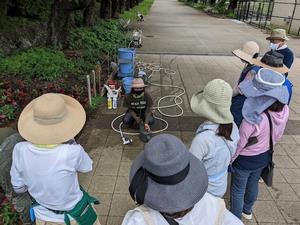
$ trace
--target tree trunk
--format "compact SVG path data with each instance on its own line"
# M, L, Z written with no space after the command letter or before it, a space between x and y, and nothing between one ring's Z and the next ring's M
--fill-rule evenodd
M95 0L91 0L88 6L85 8L83 13L84 17L84 21L85 25L89 26L93 26L95 23Z
M122 13L124 12L125 8L126 0L119 0L119 13L123 14Z
M232 11L233 12L237 7L238 0L230 0L229 6L228 7L228 11Z
M214 5L216 2L216 0L210 0L210 5Z
M126 1L126 10L130 10L130 1L132 0L123 0Z
M104 19L110 19L112 14L112 7L111 0L102 0L101 3L100 13L100 17Z
M135 0L129 0L130 2L130 8L133 8L135 5Z
M70 15L73 11L77 10L81 10L84 9L89 6L92 0L71 1L69 0L54 0L48 22L47 33L48 31L47 40L47 45L51 46L55 48L63 48L67 46L67 39L69 31L69 25Z
M7 14L7 7L9 0L3 0L1 1L0 2L0 28L3 20L4 21Z
M112 18L119 18L119 13L120 1L118 0L111 0L112 2Z

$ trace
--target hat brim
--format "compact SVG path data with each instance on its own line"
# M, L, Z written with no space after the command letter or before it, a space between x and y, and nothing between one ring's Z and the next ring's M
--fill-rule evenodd
M75 137L80 131L83 127L85 123L86 119L86 114L84 109L78 101L73 98L66 95L60 94L64 100L66 104L66 108L67 114L65 118L62 122L56 124L50 125L42 125L34 120L33 109L33 104L35 100L31 101L23 110L18 121L18 129L21 136L26 140L32 143L37 144L59 144L67 141Z
M284 38L280 37L274 37L270 36L265 39L267 40L283 40L287 41L290 39L287 37Z
M132 88L144 88L148 86L146 85L139 85L135 86L132 86Z
M220 124L225 124L232 123L233 121L233 117L230 111L230 104L226 106L219 106L205 100L203 96L203 92L195 94L194 94L191 99L191 108L193 112L213 122Z
M265 68L271 69L282 74L288 73L289 71L289 70L284 64L283 67L273 67L266 64L260 61L260 59L257 59L253 58L252 60L251 58L251 63L258 66Z
M251 80L247 80L240 83L239 87L241 91L247 98L250 97L255 97L266 96L271 97L278 100L280 102L287 105L289 97L289 93L287 87L283 85L281 86L276 87L268 91L263 91L258 89L254 87L253 83ZM252 107L256 107L255 105Z
M206 170L200 160L190 153L189 152L189 157L190 169L188 174L185 179L181 182L175 185L165 185L159 184L152 180L153 179L148 178L148 185L147 190L145 195L144 204L151 208L160 212L164 212L171 213L179 212L190 208L194 206L203 197L207 190L208 180L200 179L207 176ZM136 158L133 162L130 173L130 182L139 168L144 165L144 152L141 152Z
M246 53L240 49L235 49L237 50L232 51L233 54L239 58L251 64L252 64L251 61L251 59L254 57L250 57L252 56Z

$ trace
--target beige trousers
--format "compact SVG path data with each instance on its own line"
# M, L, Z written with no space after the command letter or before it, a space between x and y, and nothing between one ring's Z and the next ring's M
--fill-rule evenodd
M37 218L36 223L36 225L64 225L65 223L50 222L39 220ZM71 223L71 225L78 225L78 223L74 220L72 220ZM98 219L98 217L94 224L95 225L101 225Z

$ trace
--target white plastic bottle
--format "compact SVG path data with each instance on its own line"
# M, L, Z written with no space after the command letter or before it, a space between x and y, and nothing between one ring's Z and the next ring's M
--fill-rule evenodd
M117 97L113 97L112 107L113 109L117 109Z

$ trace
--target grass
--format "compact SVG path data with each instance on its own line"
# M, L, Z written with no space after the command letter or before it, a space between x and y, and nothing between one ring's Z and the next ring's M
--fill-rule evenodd
M124 19L130 19L132 21L136 21L137 19L137 13L139 12L143 14L143 15L147 15L149 12L154 1L155 0L144 0L138 5L128 11L124 12L120 17Z

